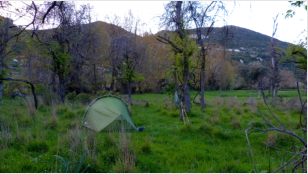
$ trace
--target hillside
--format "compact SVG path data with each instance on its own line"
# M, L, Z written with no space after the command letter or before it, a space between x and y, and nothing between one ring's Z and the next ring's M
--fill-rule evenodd
M270 43L271 37L251 30L235 26L224 26L226 27L214 28L207 39L205 37L205 42L211 42L218 43L225 46L229 51L232 51L232 59L238 61L242 60L245 63L258 60L261 61L267 58L270 47ZM274 39L276 46L280 48L287 48L289 43ZM195 34L195 30L189 30L188 33L191 34ZM204 34L209 28L203 28Z
M258 61L265 62L269 57L268 53L269 53L271 37L251 30L235 26L227 26L223 27L214 27L208 38L204 36L204 42L216 43L224 46L227 50L231 52L231 59L246 64L253 61ZM93 30L98 34L99 40L103 40L107 41L111 38L120 34L124 34L127 35L131 33L122 28L115 25L100 21L99 21L88 24L84 24L84 29L89 29ZM283 48L287 48L289 43L274 39L277 47ZM281 69L286 69L291 70L295 72L295 66L290 63L285 64L281 64ZM196 31L193 29L187 31L192 39L195 37ZM25 46L22 42L15 51L22 52ZM171 31L162 30L155 34L156 36L161 35L161 36ZM38 31L39 36L51 30L42 30ZM22 34L21 38L33 31L28 30ZM207 33L208 28L203 28L201 33ZM156 39L152 39L153 42L156 42ZM143 39L148 39L147 37L143 37ZM7 62L10 64L15 62ZM18 30L20 29L16 28Z
M232 59L240 62L241 61L246 64L252 61L263 61L270 56L268 54L270 47L270 43L271 37L254 31L236 26L226 26L224 27L219 27L213 28L208 37L203 37L205 42L216 43L225 46L228 51L231 51ZM287 48L289 43L274 39L276 46L280 48ZM191 29L187 31L190 36L193 40L196 36L196 32L195 29ZM203 28L201 33L207 33L209 28ZM168 31L160 31L155 35L162 35Z

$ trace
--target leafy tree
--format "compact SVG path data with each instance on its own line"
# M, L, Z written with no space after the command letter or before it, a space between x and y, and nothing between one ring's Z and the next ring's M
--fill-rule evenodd
M189 67L192 62L189 61L195 50L194 48L195 43L191 42L185 29L187 29L189 24L189 18L187 12L188 7L186 2L178 1L170 1L165 7L165 12L161 18L161 24L175 31L176 34L174 34L170 37L164 36L158 36L157 39L161 42L167 44L171 46L174 53L174 58L182 61L179 62L175 62L175 65L181 65L181 87L181 93L182 91L181 99L185 105L185 108L189 113L191 109L190 95L188 83L189 81L190 71ZM180 120L184 119L183 118L182 113L182 109L180 107Z

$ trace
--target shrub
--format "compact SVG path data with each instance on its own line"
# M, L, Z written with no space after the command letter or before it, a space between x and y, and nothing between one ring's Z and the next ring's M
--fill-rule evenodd
M147 101L146 100L145 107L149 107L149 102Z
M27 150L31 152L43 152L43 153L48 151L49 147L48 146L45 142L33 141L32 142L31 141L27 147Z
M42 84L36 84L35 86L34 84L35 90L36 95L44 95L49 92L48 91L47 87Z
M67 94L66 97L68 101L75 101L77 98L76 92L74 91L72 92Z
M77 99L83 104L88 104L91 100L91 96L89 94L83 93L81 93L77 95Z
M108 94L109 93L111 93L105 90L101 91L97 91L96 93L96 96L102 96Z
M66 118L71 119L69 118L74 118L75 117L75 113L71 110L69 110L63 114L63 117Z

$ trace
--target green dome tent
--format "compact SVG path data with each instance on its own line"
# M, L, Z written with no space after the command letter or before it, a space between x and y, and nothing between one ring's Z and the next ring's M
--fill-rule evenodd
M86 110L83 117L82 124L84 126L97 132L99 132L103 130L109 131L110 130L121 130L121 126L123 125L125 129L137 129L131 118L131 115L128 110L126 102L124 101L120 98L116 96L109 95L105 95L98 98L92 101Z

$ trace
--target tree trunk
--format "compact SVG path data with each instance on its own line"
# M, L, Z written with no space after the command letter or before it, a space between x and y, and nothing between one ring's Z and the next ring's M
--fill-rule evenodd
M201 109L205 108L206 107L204 97L205 80L205 50L203 46L202 46L201 50L202 64L201 62L202 66L201 69L202 73L201 86Z
M96 66L97 65L93 64L93 68L94 82L95 88L97 91L96 86Z
M112 73L112 79L111 80L110 91L113 91L115 86L116 70L115 66L114 68L113 66Z
M177 92L178 88L177 79L177 74L175 69L174 71L174 78L175 82L174 87L174 92Z
M4 98L3 97L3 82L4 81L0 80L0 99ZM3 71L2 64L0 61L0 77L2 77Z
M1 39L0 37L2 46L0 46L0 77L4 78L3 73L3 63L6 52L6 45L8 44L4 43L8 40L8 32L9 24L9 20L8 18L4 20L6 21L6 22L4 26L4 30L3 34L1 31L2 34ZM4 98L3 97L3 81L0 81L0 99Z
M253 100L252 93L250 93L250 103L253 104Z
M180 103L180 111L179 109L180 113L179 121L183 121L183 116L182 109L182 105ZM181 101L180 100L180 102L181 102Z
M59 82L59 88L58 88L59 90L60 100L62 104L65 104L65 94L66 96L65 91L65 86L64 81L65 83L64 74L62 72L58 72Z
M185 110L188 112L192 111L191 110L190 96L188 83L189 77L189 69L187 61L187 57L185 55L184 57L184 71L185 73L183 75L183 84L184 82L183 86L184 90L183 88L183 96L184 102L182 103L185 103Z
M127 84L128 97L128 101L130 104L131 100L131 85L129 81Z
M139 93L142 94L141 86L141 82L138 82L138 85Z

